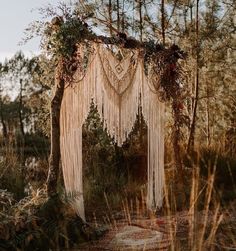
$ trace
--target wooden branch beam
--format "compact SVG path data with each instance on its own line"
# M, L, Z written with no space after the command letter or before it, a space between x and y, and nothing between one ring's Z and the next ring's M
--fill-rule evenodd
M51 147L49 161L49 170L47 180L47 192L49 197L52 197L57 194L57 185L59 174L59 165L61 156L60 153L60 113L62 100L64 92L64 88L65 84L64 78L61 77L61 71L63 68L63 64L62 60L61 60L58 65L56 70L55 77L55 92L51 102Z
M146 41L142 42L131 37L129 37L124 33L117 33L117 35L113 37L109 37L101 35L92 34L85 39L88 41L92 41L96 43L100 43L114 45L120 46L120 47L128 49L148 49L150 45L150 41ZM169 47L170 48L165 48L162 44L156 43L155 45L155 49L152 53L158 53L162 51L172 52L171 53L170 55L174 55L174 56L177 60L181 58L182 59L186 58L187 54L183 51L180 48L180 47L174 44Z
M49 161L49 171L47 181L47 191L49 197L53 197L57 192L57 183L59 174L60 152L60 113L62 100L64 92L65 80L63 75L65 74L65 65L73 64L73 56L66 63L62 57L58 63L55 74L55 93L53 98L51 102L51 151ZM81 34L83 33L85 37L84 38L85 41L92 41L98 43L117 45L123 48L131 49L140 48L147 50L150 54L154 54L163 51L167 51L166 58L172 60L176 61L180 58L185 58L185 53L176 45L172 45L170 48L166 49L162 45L158 44L154 44L147 42L142 42L130 37L123 33L118 32L116 36L113 37L99 36L90 31L86 23L82 23L83 27L81 30ZM61 25L62 21L57 16L52 23L55 25ZM75 44L71 45L75 47Z

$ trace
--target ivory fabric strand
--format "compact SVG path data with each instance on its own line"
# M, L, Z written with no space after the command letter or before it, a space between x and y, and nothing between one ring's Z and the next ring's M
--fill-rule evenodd
M139 108L141 105L143 115L148 127L148 165L147 204L148 208L154 210L162 205L164 178L164 104L159 101L157 92L153 91L152 85L153 75L152 79L145 75L143 64L143 59L138 50L126 51L122 58L118 60L112 51L103 45L93 45L93 53L90 57L84 77L79 71L74 76L74 83L68 85L65 89L61 107L60 122L61 133L60 138L62 164L65 187L68 194L72 194L71 203L80 216L85 219L83 196L82 163L82 126L86 119L90 110L91 101L93 100L102 119L109 135L113 137L118 146L121 146L132 130L138 113Z

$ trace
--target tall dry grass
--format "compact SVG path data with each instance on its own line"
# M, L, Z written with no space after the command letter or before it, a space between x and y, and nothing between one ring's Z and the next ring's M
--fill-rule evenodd
M221 250L236 250L236 207L231 206L234 200L225 202L224 197L224 191L221 191L216 182L219 174L219 160L222 156L219 152L213 155L212 159L206 161L207 176L202 174L202 154L200 151L196 153L197 159L191 163L191 168L184 168L183 173L184 177L179 178L178 171L174 168L168 167L166 170L166 180L164 190L164 204L162 209L156 210L156 212L150 212L146 207L146 190L143 186L137 196L131 198L128 196L123 198L120 203L122 213L125 224L132 225L137 225L146 228L150 228L154 227L165 233L169 243L169 250L177 251L190 250L188 251ZM108 195L104 193L107 209L103 222L112 229L117 231L117 226L121 220L116 218L116 210L112 210L112 205L110 205ZM230 176L233 178L231 169ZM185 184L178 184L182 181ZM94 212L94 217L98 222Z
M165 170L166 176L164 191L164 203L162 208L158 209L154 212L150 212L146 207L146 186L133 181L125 185L126 179L121 175L119 181L116 175L109 175L106 181L112 183L116 180L114 184L119 184L116 194L113 188L112 192L106 189L103 198L94 196L94 190L90 190L90 182L87 186L88 198L95 200L91 205L98 205L99 215L93 207L88 214L88 220L94 223L94 227L100 227L101 223L106 225L113 230L117 230L120 223L131 225L137 225L146 228L154 228L164 233L169 249L177 251L188 250L194 251L213 250L236 250L236 202L234 194L236 194L235 183L235 160L229 159L225 153L212 149L206 151L200 150L192 156L182 156L185 167L181 177L175 167L171 156L166 156L167 161ZM0 178L2 181L1 186L13 192L22 189L22 169L20 157L15 154L12 148L8 148L4 157L0 161ZM65 240L69 243L71 236L64 231L62 231ZM104 173L98 173L100 179L104 177ZM54 246L61 247L56 239ZM99 203L103 204L102 211L99 208ZM107 187L103 184L99 191ZM75 224L72 229L77 229ZM76 246L76 240L72 240ZM123 190L119 189L123 186ZM32 201L34 196L32 193ZM37 243L41 243L39 239Z

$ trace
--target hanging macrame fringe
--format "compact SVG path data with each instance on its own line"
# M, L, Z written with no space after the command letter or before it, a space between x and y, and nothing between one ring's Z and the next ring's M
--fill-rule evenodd
M84 76L79 72L74 75L75 83L68 86L65 90L61 108L60 124L61 130L60 143L61 141L61 154L64 180L67 193L72 195L71 200L72 205L80 216L85 220L83 196L82 163L82 126L85 121L90 110L91 100L94 102L101 117L104 122L104 128L120 147L132 131L139 109L141 105L143 115L148 127L148 173L147 196L147 208L154 210L162 205L164 180L164 137L163 126L164 104L159 101L158 94L152 91L152 79L146 76L144 72L143 60L139 55L138 50L134 50L123 56L122 60L118 60L110 50L101 45L94 45L94 51L89 60Z

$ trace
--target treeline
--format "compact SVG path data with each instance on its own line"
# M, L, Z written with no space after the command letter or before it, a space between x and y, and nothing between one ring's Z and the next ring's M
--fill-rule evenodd
M94 32L98 31L113 36L120 33L124 33L142 41L149 40L158 41L161 46L168 46L173 43L181 47L188 55L187 60L183 63L182 82L179 84L183 85L183 99L178 106L181 106L185 115L189 118L183 131L183 144L185 149L189 151L200 143L201 146L212 147L220 144L225 151L232 155L235 153L236 131L236 90L234 77L236 74L236 22L235 18L236 4L234 0L180 0L154 0L146 1L140 0L136 1L130 0L103 0L100 6L96 1L81 1L77 6L78 15L86 22L95 26Z
M50 65L49 60L41 56L34 57L30 59L24 56L23 52L17 52L13 57L0 64L0 117L1 139L0 141L2 146L10 145L17 148L24 148L30 151L43 149L43 147L47 153L49 130L49 109L51 89L53 82L53 66Z
M236 90L234 77L236 73L236 59L235 55L236 41L235 36L236 26L235 15L236 5L234 0L208 0L204 1L196 0L167 0L134 1L130 0L103 0L101 5L97 2L91 0L87 1L80 1L71 7L61 3L58 8L48 8L40 10L44 17L69 15L72 11L77 13L78 17L90 26L95 32L113 36L132 36L141 41L158 41L162 47L174 43L178 44L188 55L187 59L183 63L181 83L183 90L182 100L178 104L185 115L186 120L182 129L182 142L184 149L189 150L200 143L201 146L214 147L220 143L222 148L232 156L235 151L236 143L236 99ZM4 141L19 137L24 139L29 134L49 135L49 104L53 82L54 62L42 55L29 59L21 53L17 53L14 57L6 61L0 65L0 119L2 134ZM171 127L172 123L168 123L167 140L171 140ZM28 32L34 32L36 27L34 22ZM42 42L42 47L47 46L46 50L51 46ZM171 122L171 108L167 119Z

